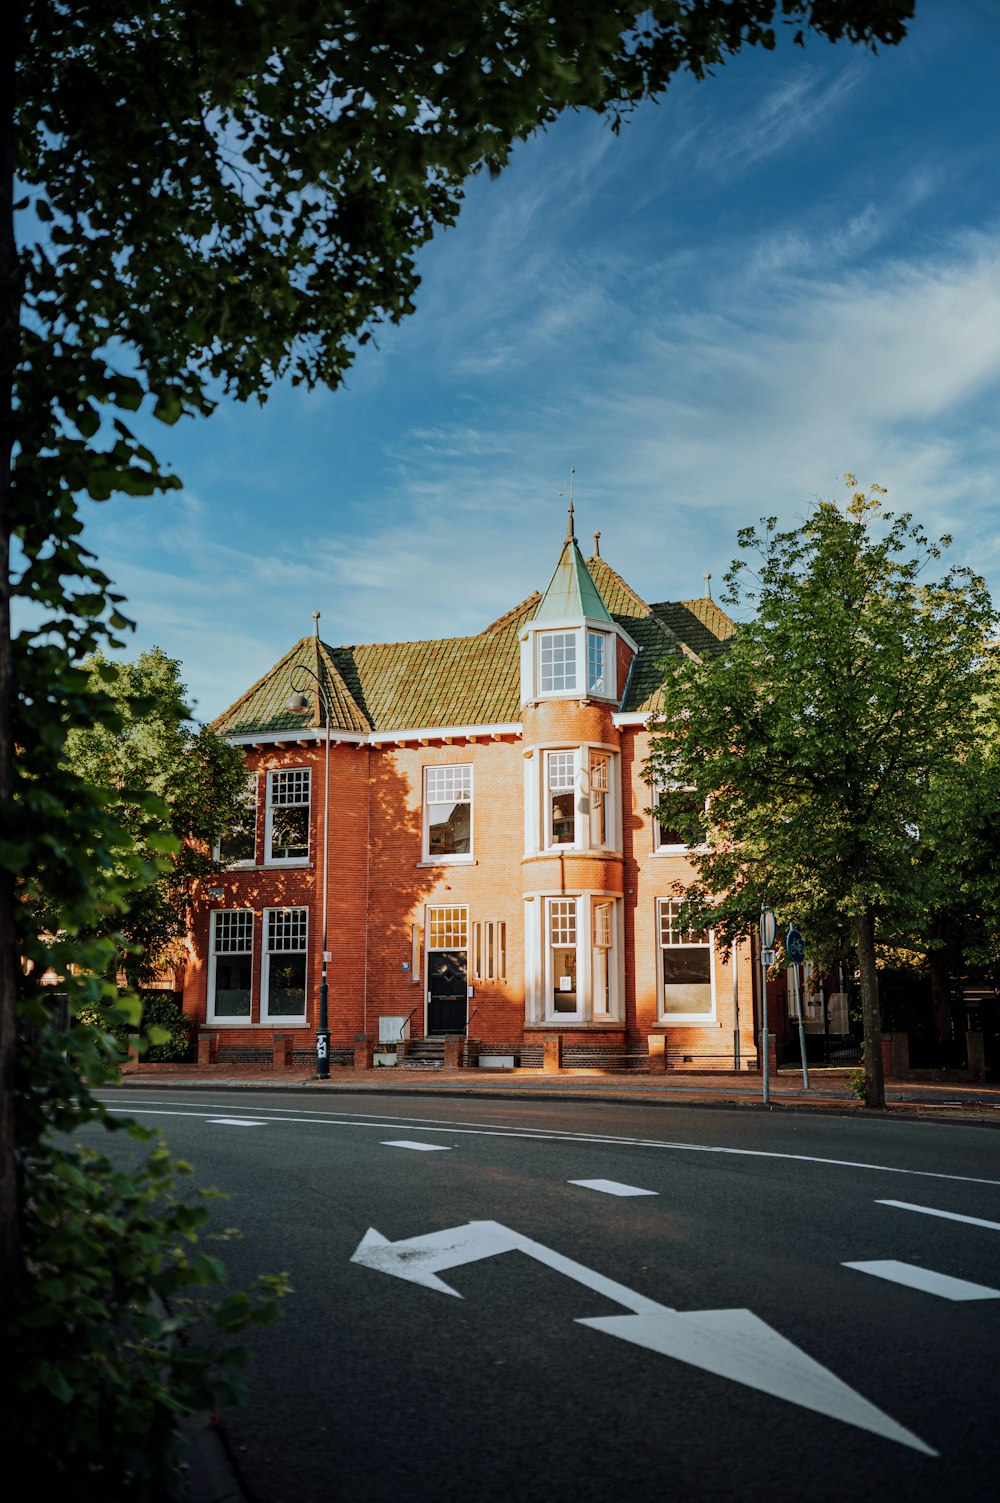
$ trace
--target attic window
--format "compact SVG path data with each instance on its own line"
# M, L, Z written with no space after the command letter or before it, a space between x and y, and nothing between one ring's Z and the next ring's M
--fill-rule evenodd
M588 693L607 698L607 652L608 638L606 633L587 632L587 687Z
M542 693L574 692L577 684L576 651L577 634L573 632L544 632L539 635L539 671L540 689Z

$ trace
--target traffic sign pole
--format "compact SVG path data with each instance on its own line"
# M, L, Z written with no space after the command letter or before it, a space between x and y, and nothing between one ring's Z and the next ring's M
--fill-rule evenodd
M776 930L776 920L772 910L762 903L760 920L761 972L762 995L761 1000L762 1038L761 1042L762 1064L762 1097L764 1104L769 1104L770 1085L769 1072L769 1048L767 990L767 967L774 959L774 941Z

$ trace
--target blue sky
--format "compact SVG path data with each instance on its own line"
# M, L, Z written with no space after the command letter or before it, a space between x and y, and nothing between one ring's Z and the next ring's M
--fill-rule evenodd
M568 117L521 148L503 178L472 182L460 222L424 251L416 315L364 350L340 392L279 389L266 408L223 403L212 418L150 433L156 452L173 463L186 486L166 499L86 504L87 538L139 622L128 656L155 643L179 659L200 719L217 714L275 662L321 611L321 634L331 645L473 633L549 579L565 530L565 486L574 467L577 533L586 554L598 528L603 556L649 601L699 596L708 570L717 596L741 527L772 513L791 525L817 496L841 496L843 472L886 486L894 509L912 511L932 534L953 533L952 560L977 566L1000 602L1000 3L996 0L921 0L909 40L877 56L820 41L742 57L701 85L682 79L615 138L598 117Z

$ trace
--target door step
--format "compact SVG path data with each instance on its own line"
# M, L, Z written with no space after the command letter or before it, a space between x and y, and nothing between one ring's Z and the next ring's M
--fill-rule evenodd
M432 1037L410 1041L405 1058L401 1063L401 1068L426 1069L443 1069L444 1059L444 1039Z

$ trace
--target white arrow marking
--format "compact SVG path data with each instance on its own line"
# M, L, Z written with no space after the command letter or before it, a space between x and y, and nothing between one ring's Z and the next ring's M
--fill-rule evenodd
M578 1323L644 1347L933 1456L937 1453L746 1309L678 1313L495 1221L474 1221L464 1225L392 1243L373 1228L366 1233L350 1261L459 1298L458 1292L438 1277L439 1272L516 1249L634 1312L630 1315L579 1319Z
M246 1127L254 1127L268 1124L266 1122L258 1119L243 1119L231 1117L216 1117L207 1119L209 1122L216 1125L228 1125Z

